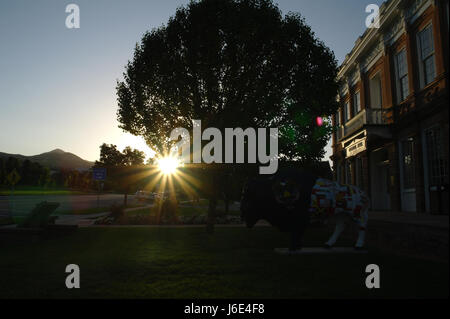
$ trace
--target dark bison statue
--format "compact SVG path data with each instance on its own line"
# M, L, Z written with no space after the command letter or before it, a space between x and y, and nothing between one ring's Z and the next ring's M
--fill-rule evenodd
M284 169L271 176L262 175L248 181L243 190L241 202L241 218L250 229L261 219L265 220L282 231L292 233L290 250L296 250L301 249L303 236L312 219L323 221L333 217L336 221L336 228L329 240L325 244L325 248L331 248L335 243L345 227L346 220L351 219L359 225L358 238L355 245L355 249L360 249L364 246L365 234L368 218L369 198L358 188L351 185L343 185L326 179L320 178L309 172L298 169Z

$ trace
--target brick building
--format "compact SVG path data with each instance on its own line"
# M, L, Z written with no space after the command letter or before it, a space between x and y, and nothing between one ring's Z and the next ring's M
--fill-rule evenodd
M338 75L341 85L338 98L341 107L332 119L336 129L333 135L333 152L332 159L335 179L343 183L355 184L363 188L371 198L372 210L385 210L432 213L448 213L449 155L449 87L448 72L449 0L388 0L380 8L380 28L368 28L364 34L358 38L352 51L346 56Z

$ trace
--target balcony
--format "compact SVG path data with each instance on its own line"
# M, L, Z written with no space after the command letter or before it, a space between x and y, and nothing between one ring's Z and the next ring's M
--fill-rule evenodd
M417 112L421 112L425 110L429 112L433 112L433 108L430 108L430 104L440 103L444 107L448 102L448 91L446 90L446 86L445 75L441 75L433 82L418 92L410 95L406 100L394 106L396 120L402 121L406 121L410 120L410 115Z
M386 110L382 109L364 109L354 117L348 121L342 126L337 129L337 137L338 141L349 136L360 129L366 125L387 125L388 123L386 119Z

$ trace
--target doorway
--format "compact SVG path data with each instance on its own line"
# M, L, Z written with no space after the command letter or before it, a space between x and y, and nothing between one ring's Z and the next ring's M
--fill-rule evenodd
M399 146L400 152L400 175L401 197L402 211L411 212L416 212L416 200L415 177L415 168L414 149L415 145L414 138L410 137L401 141Z
M389 186L389 174L390 162L389 164L387 149L382 148L375 151L371 152L370 157L371 193L371 206L372 210L386 211L391 209L390 201Z

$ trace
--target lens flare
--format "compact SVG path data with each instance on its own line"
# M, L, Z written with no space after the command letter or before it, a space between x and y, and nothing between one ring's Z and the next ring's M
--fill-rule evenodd
M163 157L159 159L158 158L157 164L158 162L158 167L161 172L166 175L170 175L175 173L177 168L181 165L180 164L179 162L176 158L172 157Z
M319 127L323 125L323 118L319 116L317 117L316 118L316 123L318 127L319 125Z

